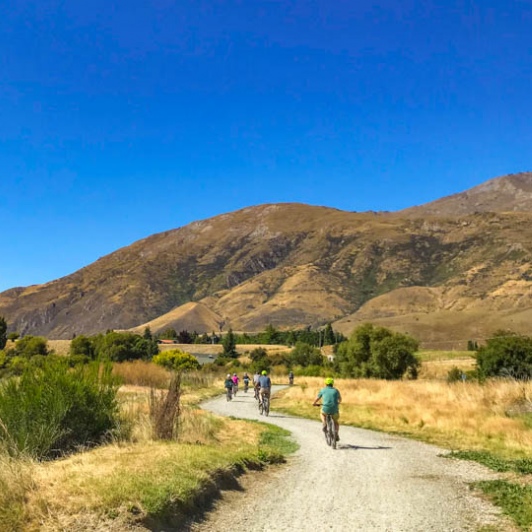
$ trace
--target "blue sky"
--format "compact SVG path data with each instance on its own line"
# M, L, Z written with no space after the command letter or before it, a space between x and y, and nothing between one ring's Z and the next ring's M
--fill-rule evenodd
M462 1L226 0L131 0L125 1L11 0L0 7L0 221L4 256L0 262L0 290L45 282L67 275L107 254L149 235L251 205L275 202L300 202L354 211L403 209L471 188L491 178L531 169L532 123L532 5L523 1Z

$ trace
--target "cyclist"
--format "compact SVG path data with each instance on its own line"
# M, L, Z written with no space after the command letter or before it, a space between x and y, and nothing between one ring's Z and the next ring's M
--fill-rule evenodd
M236 373L234 373L232 378L233 384L233 392L236 397L236 395L238 390L239 378Z
M291 371L290 371L288 376L289 378L289 384L292 385L293 385L294 381L294 373Z
M249 385L250 378L247 372L245 372L243 376L244 387L244 391L247 393Z
M266 370L263 370L259 379L260 397L259 401L262 402L262 400L265 396L270 397L271 389L271 380Z
M336 440L339 441L338 431L339 433L339 405L342 399L339 391L333 387L334 383L334 379L331 377L325 378L325 387L320 390L312 406L317 406L318 401L322 398L322 406L320 414L323 426L323 430L325 433L327 429L326 424L326 418L325 414L329 414L333 417L336 433Z
M253 377L253 379L254 395L255 399L259 399L259 396L258 391L260 386L259 382L260 376L260 374L257 369Z
M225 390L226 388L227 399L230 400L232 399L232 397L233 381L230 374L228 374L225 380L224 385Z

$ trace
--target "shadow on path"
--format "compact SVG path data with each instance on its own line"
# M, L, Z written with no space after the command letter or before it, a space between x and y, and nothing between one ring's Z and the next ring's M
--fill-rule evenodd
M340 450L389 450L393 448L391 447L384 446L370 447L360 446L348 444L339 444L337 449Z

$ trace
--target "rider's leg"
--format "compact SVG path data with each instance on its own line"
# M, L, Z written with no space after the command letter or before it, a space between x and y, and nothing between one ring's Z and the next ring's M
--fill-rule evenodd
M326 429L326 415L322 412L320 412L320 414L322 422L322 427L325 432Z

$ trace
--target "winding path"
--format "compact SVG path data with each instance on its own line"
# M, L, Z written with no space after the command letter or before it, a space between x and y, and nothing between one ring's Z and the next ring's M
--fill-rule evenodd
M495 478L495 474L475 463L448 459L438 455L447 452L437 447L383 433L349 427L341 427L339 447L336 451L326 446L319 422L289 416L274 412L267 418L258 415L256 403L251 393L241 393L230 403L223 397L204 403L204 408L218 414L265 421L289 430L301 448L285 464L269 473L251 474L252 480L244 479L241 491L226 492L203 522L191 526L194 531L322 531L413 531L428 532L473 531L488 525L499 531L512 529L495 508L470 489L470 482ZM274 398L273 405L283 400Z

